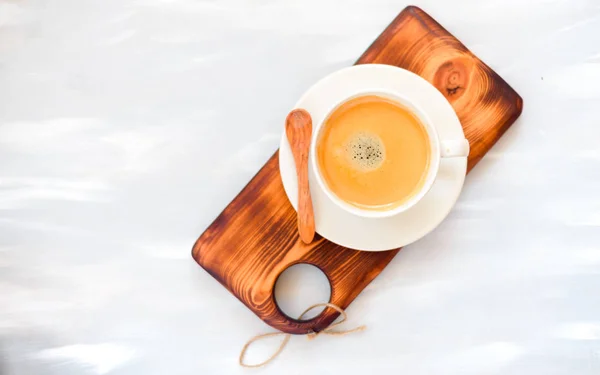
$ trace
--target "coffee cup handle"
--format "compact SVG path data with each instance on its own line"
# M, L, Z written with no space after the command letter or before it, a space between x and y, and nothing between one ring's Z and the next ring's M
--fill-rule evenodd
M458 140L443 140L440 142L441 152L441 157L444 158L461 157L465 157L469 155L470 148L469 143L467 139L462 139Z

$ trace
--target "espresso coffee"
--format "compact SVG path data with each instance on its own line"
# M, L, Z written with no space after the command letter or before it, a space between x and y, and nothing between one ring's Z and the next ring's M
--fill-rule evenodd
M431 148L427 131L416 116L400 104L387 98L375 95L366 95L351 99L335 109L325 121L318 137L316 148L319 171L328 188L338 197L347 203L362 209L377 210L388 210L399 206L419 192L425 181L431 157Z

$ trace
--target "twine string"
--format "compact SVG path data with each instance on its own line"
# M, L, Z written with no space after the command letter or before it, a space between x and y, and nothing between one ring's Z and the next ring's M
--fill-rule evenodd
M269 363L279 356L288 343L292 335L284 332L273 332L255 336L248 341L243 347L239 357L239 364L243 367L252 368L261 367ZM284 336L284 338L275 352L264 361L257 364L247 364L244 360L247 350L254 342L274 336ZM335 310L341 314L341 319L333 323L326 328L319 332L311 332L307 334L307 338L311 340L315 338L320 334L336 336L341 336L364 330L367 327L363 325L347 330L335 330L334 328L344 323L347 319L347 313L342 309L336 305L329 303L319 303L309 307L297 318L300 320L305 317L305 315L314 309L320 307L328 307Z

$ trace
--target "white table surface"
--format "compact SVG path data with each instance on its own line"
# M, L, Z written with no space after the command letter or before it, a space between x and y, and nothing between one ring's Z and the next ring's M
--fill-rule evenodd
M34 1L0 0L0 373L4 375L139 374L231 374L253 372L238 367L237 357L244 342L255 334L272 331L190 259L192 243L277 148L285 114L307 87L326 74L351 64L406 4L402 1L282 0L76 0ZM524 97L524 114L468 177L463 194L450 216L434 233L404 249L348 309L351 325L368 324L366 332L344 337L294 338L278 360L256 374L423 374L600 375L600 4L598 0L416 1L510 83ZM288 277L282 293L292 314L328 290L322 278L300 272ZM249 359L257 360L276 344L256 347Z

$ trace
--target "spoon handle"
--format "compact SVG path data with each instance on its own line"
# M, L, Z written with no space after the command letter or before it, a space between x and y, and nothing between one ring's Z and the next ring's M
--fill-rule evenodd
M302 241L308 244L313 240L315 232L314 214L308 179L308 152L303 154L303 158L300 164L296 161L296 165L298 170L298 182L299 186L298 193L298 228Z

